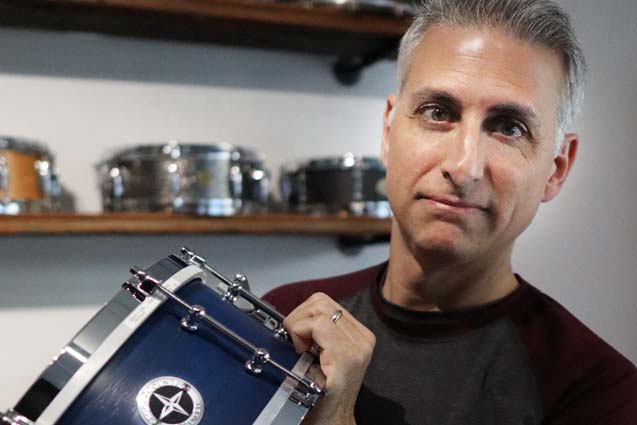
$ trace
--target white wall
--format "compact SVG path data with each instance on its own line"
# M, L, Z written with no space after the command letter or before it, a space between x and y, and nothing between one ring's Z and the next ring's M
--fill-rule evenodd
M359 86L345 89L332 79L329 70L333 59L329 57L234 48L136 40L81 34L1 29L0 36L0 133L29 136L46 141L57 155L63 182L77 195L81 211L100 210L93 165L105 151L116 146L172 138L196 141L224 141L257 148L266 154L274 170L285 160L353 151L374 155L378 151L384 96L394 88L392 63L383 62L366 71ZM575 17L591 67L587 104L576 126L583 140L576 167L563 193L550 204L543 206L533 226L521 239L515 255L516 270L558 300L633 361L637 361L637 286L635 276L637 253L636 145L637 61L637 3L631 0L605 2L571 0L563 2ZM12 405L61 346L117 289L131 264L147 265L186 243L200 250L227 274L242 271L252 278L257 294L281 282L344 272L380 261L386 257L386 245L369 246L358 252L340 252L332 239L323 237L175 236L135 237L85 236L81 237L0 237L0 375L4 384L0 396L0 410Z

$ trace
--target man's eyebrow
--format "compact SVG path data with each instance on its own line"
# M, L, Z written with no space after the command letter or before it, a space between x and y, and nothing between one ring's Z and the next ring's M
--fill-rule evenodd
M518 103L505 103L499 104L493 106L488 109L488 116L510 116L523 121L534 130L539 130L540 126L540 121L538 116L532 108Z
M419 90L410 95L411 105L416 106L420 105L423 101L438 103L445 106L455 108L460 110L462 107L462 102L449 92L444 90L440 90L428 88Z

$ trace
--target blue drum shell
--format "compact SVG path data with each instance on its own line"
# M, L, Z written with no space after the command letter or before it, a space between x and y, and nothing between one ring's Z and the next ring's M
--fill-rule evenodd
M136 398L141 388L148 382L159 377L168 376L180 378L192 384L202 395L204 404L204 415L200 425L240 424L252 424L286 377L268 364L260 375L252 375L244 369L244 362L251 357L250 353L222 334L203 323L196 332L185 331L180 325L180 319L186 315L185 308L168 299L151 315L117 352L66 411L57 425L144 425L137 408ZM261 324L228 302L223 300L211 289L198 279L194 279L182 287L176 294L190 304L202 305L208 314L256 346L268 350L272 359L291 370L299 358L290 342L277 337Z

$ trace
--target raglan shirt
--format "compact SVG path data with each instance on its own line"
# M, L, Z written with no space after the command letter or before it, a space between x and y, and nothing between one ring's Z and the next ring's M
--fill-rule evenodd
M517 425L637 425L637 370L633 364L603 341L558 303L516 275L519 285L515 291L502 299L479 307L451 312L421 312L405 309L384 299L381 294L382 279L387 262L373 267L338 277L294 283L277 288L265 295L264 299L286 315L315 292L324 292L339 303L376 335L376 346L356 403L355 412L357 425L455 425L494 424Z

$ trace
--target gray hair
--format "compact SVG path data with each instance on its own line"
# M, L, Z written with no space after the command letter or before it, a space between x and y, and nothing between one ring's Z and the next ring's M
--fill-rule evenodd
M422 0L419 11L412 24L401 40L398 58L398 79L399 91L402 90L408 69L415 49L418 45L423 34L431 27L437 25L478 26L488 26L502 29L520 39L545 46L561 56L564 68L564 79L560 93L556 119L557 127L555 153L559 151L562 139L571 125L582 104L586 66L584 55L570 19L566 12L552 0Z

